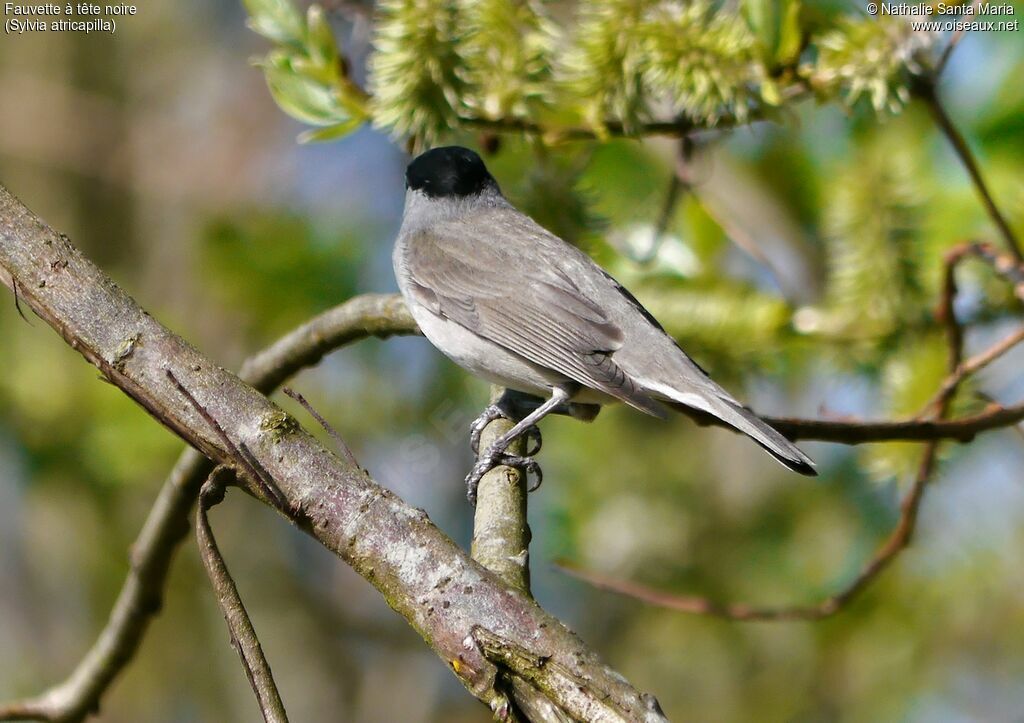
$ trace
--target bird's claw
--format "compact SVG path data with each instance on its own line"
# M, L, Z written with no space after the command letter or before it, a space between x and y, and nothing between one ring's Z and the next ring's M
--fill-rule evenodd
M497 451L483 455L476 463L466 478L467 497L472 506L476 505L479 483L486 474L497 466L508 466L519 470L528 477L533 476L535 481L527 487L527 492L532 492L539 488L543 480L543 472L538 462L530 456L510 455Z
M483 412L470 424L470 442L472 450L475 455L479 455L479 449L482 434L487 425L496 420L502 418L508 418L505 412L496 404L491 404L483 410Z
M474 507L476 506L478 489L480 482L485 474L493 467L493 463L483 459L476 462L466 478L467 496L469 503Z
M483 431L491 422L501 418L509 419L507 414L498 404L491 404L470 424L470 442L473 453L479 456L480 452L480 443ZM542 446L542 436L538 425L533 425L524 432L522 436L526 441L528 449L523 456L532 457L539 453ZM533 448L528 448L531 442L535 444Z
M542 435L538 425L532 425L526 429L522 436L525 441L527 449L522 456L528 458L538 455L542 447ZM530 446L531 440L535 445L531 450Z

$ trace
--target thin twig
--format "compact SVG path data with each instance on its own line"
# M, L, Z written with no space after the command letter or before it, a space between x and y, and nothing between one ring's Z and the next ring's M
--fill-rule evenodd
M925 412L937 407L942 399L953 394L966 379L980 371L1016 346L1024 341L1024 326L1008 335L985 350L965 360L957 366L954 372L947 377L933 397L924 407Z
M955 246L948 250L945 257L947 265L951 263L959 263L960 257L971 256L983 261L1001 278L1011 285L1014 295L1019 301L1024 302L1024 262L1014 257L1009 253L1000 250L990 243L974 241L970 241Z
M592 140L599 137L598 131L592 128L578 127L565 127L545 126L528 120L513 118L492 119L463 117L459 119L461 123L469 127L497 132L512 132L543 136L551 135L568 140ZM608 135L626 137L655 136L682 137L697 129L693 122L687 119L673 121L657 121L644 123L628 128L619 121L607 121L602 125ZM727 122L718 127L727 128L731 126Z
M357 468L361 468L353 452L335 428L321 415L317 411L305 398L303 395L288 387L284 387L282 390L285 394L295 400L317 421L335 442L338 448L350 464Z
M974 395L979 399L994 408L1002 408L1001 404L990 395L980 390L975 390ZM1024 426L1017 424L1010 427L1018 436L1024 438Z
M18 286L18 282L12 278L12 286L11 286L13 294L15 308L18 314L22 319L24 321L31 326L33 326L22 310L19 299Z
M1008 427L1024 421L1024 402L1018 404L986 410L976 414L954 419L924 419L914 418L902 420L820 419L762 416L765 421L791 440L808 440L832 442L851 446L869 443L899 441L923 441L949 439L964 443L972 441L978 434L988 431Z
M950 400L963 381L1000 357L1024 340L1024 327L966 361L962 360L963 341L961 326L955 322L952 300L957 293L956 270L962 261L971 256L979 258L987 262L993 270L1011 285L1017 298L1024 300L1024 267L1021 263L998 252L988 244L974 242L960 244L947 251L944 258L943 292L940 304L936 311L936 317L945 324L950 337L948 345L950 351L949 366L951 371L933 397L924 407L918 418L924 418L930 409L938 408L944 400Z
M966 31L966 24L961 24L955 29L943 51L934 69L933 74L935 78L941 76L953 52L965 35ZM972 10L969 14L973 15L973 9L975 9L980 5L982 0L973 0L970 4Z
M938 96L933 81L921 79L916 88L917 95L925 102L938 126L949 142L969 175L988 215L1002 236L1006 247L1018 262L1024 261L1024 255L1021 250L1020 244L1005 217L996 204L973 153L962 135L952 121Z
M213 535L208 518L208 510L223 500L225 489L223 481L219 477L225 468L219 466L210 476L200 492L196 523L196 533L200 554L230 632L232 646L236 649L256 698L265 723L287 723L287 715L257 635Z

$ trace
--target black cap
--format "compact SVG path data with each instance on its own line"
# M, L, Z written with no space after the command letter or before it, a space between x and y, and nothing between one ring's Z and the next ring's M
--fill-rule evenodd
M432 198L453 197L462 197L477 194L490 185L497 186L483 162L475 152L461 146L450 146L432 149L423 153L410 163L406 172L406 188L421 191Z

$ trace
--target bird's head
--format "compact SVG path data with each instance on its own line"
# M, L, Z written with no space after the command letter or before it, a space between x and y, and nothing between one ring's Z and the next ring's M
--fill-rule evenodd
M482 160L475 152L461 146L446 146L432 149L421 154L410 163L406 172L406 188L415 191L419 191L432 198L459 198L477 195L489 188L497 189L497 184L486 168Z

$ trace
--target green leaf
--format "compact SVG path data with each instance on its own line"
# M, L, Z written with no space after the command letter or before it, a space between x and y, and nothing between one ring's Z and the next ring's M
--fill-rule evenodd
M246 7L252 15L251 22L253 27L277 42L277 46L255 64L263 69L268 87L276 103L289 115L303 122L325 128L300 135L300 143L338 138L352 131L368 118L365 93L344 74L339 48L324 12L318 5L311 5L303 18L287 0L246 0Z
M300 75L287 63L277 62L265 62L263 66L268 87L277 104L287 113L298 120L315 125L324 126L348 120L348 116L344 112L333 89Z
M292 69L298 74L326 86L338 86L339 76L337 64L326 64L319 60L305 56L293 56L290 61Z

